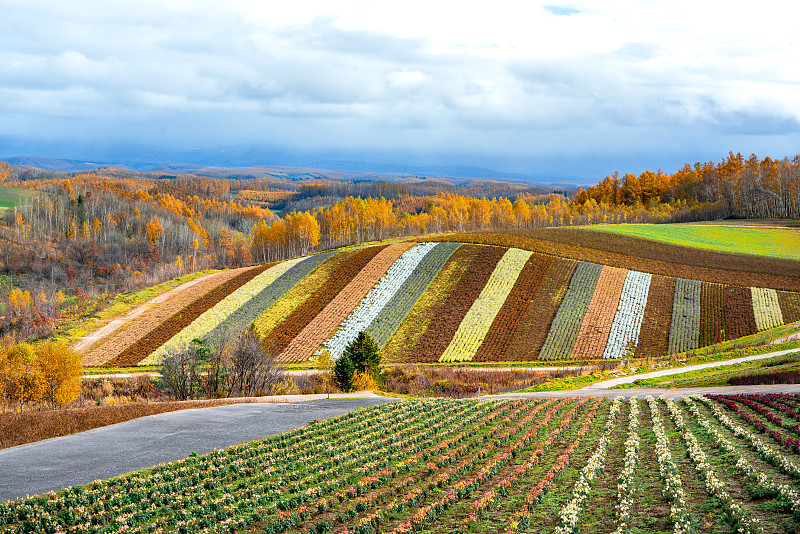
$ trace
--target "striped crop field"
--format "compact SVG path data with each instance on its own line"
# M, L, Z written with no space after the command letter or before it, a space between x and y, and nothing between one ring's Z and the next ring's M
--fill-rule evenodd
M268 351L284 363L303 363L325 348L337 359L359 332L366 331L380 347L384 361L395 363L434 362L566 360L591 361L632 357L655 357L687 351L752 334L800 320L800 295L796 292L658 275L642 271L558 257L519 248L447 241L433 242L402 241L388 245L369 246L324 253L267 265L232 270L212 275L174 295L121 326L115 335L89 346L83 357L85 364L95 366L157 364L170 352L184 350L195 337L211 339L252 326Z
M473 400L432 399L390 403L319 421L295 430L107 480L0 504L0 534L28 532L92 533L114 532L161 533L221 533L446 534L479 532L513 534L532 533L559 534L645 532L650 533L735 532L744 534L797 532L800 527L800 457L796 422L800 415L797 395L708 396L674 399L592 398Z

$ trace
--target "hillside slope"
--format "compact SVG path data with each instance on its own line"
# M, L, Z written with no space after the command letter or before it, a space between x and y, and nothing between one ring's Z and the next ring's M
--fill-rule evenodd
M133 322L122 337L86 350L85 363L95 365L157 364L169 351L182 349L194 337L212 337L253 324L268 350L285 363L305 362L324 346L336 358L359 331L366 330L379 343L385 362L516 361L653 357L702 347L800 320L800 293L780 289L790 277L764 273L735 276L720 268L710 279L656 274L627 266L609 265L526 250L527 240L518 238L519 248L456 242L405 242L331 252L243 270L207 286L209 291L169 297L156 309ZM708 274L708 270L686 265L680 273ZM759 281L763 285L733 285L730 281ZM644 259L628 257L628 262L646 266ZM728 284L713 281L727 276Z

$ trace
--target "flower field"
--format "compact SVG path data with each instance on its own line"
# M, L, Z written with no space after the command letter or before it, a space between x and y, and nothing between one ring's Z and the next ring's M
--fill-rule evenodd
M195 336L208 338L252 325L268 351L285 363L304 362L326 347L336 359L361 330L375 338L385 362L431 362L569 360L591 361L629 357L655 357L682 352L738 338L800 320L800 294L766 287L727 285L696 279L661 276L641 271L555 257L516 248L447 242L403 242L326 253L217 274L169 297L93 348L83 358L90 365L157 364L167 352L186 346Z
M800 417L800 398L786 395L753 395L729 398L696 397L680 399L594 399L419 400L385 404L317 422L287 433L111 479L0 505L0 532L267 533L461 533L477 532L565 534L583 532L709 532L776 533L796 531L800 524L800 453L780 442L797 435L792 428Z

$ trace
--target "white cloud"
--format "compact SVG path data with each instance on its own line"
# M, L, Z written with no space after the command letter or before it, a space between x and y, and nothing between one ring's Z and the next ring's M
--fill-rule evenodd
M173 131L182 129L189 141L210 146L242 141L242 134L283 128L282 143L326 147L405 147L422 151L487 150L529 152L552 150L593 152L609 130L617 131L614 142L635 152L650 131L679 139L687 130L762 134L772 125L784 132L800 121L800 46L795 37L800 24L775 0L764 1L748 11L688 0L647 2L643 0L546 2L520 2L516 0L379 3L359 0L282 2L189 0L98 3L90 0L56 3L45 0L10 0L5 7L6 34L0 44L0 135L29 130L52 116L107 123L106 133L118 126L121 140L133 138L144 122ZM230 127L215 128L222 115Z

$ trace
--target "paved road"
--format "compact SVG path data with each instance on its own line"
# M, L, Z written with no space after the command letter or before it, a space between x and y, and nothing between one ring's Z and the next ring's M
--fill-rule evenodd
M266 403L242 404L185 410L155 415L72 435L0 450L0 502L103 479L187 457L194 451L199 454L272 435L302 426L313 420L320 420L349 412L360 407L372 406L397 399L371 396L366 398L345 398L287 403Z
M586 390L600 390L610 388L622 384L634 383L637 380L679 374L696 370L715 367L735 364L749 361L765 359L796 352L800 352L800 349L790 349L764 354L708 363L695 365L640 374L598 382L584 388Z

